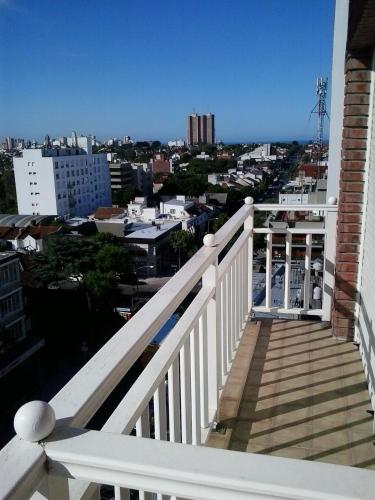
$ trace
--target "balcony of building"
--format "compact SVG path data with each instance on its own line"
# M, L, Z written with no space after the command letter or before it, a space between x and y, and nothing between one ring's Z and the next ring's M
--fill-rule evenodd
M252 198L247 198L243 207L214 235L206 235L203 246L170 280L82 369L47 405L35 402L20 409L15 418L16 437L0 452L1 493L6 498L69 498L99 498L101 485L113 486L116 499L137 498L204 498L211 499L274 498L315 499L351 498L371 499L375 488L374 466L375 450L372 444L372 416L360 356L355 345L332 338L329 326L334 285L336 204L306 206L304 210L324 213L324 225L318 229L254 227L254 211L295 211L301 207L281 205L253 205ZM196 287L198 292L154 356L126 394L122 395L100 430L93 430L90 422L162 326ZM264 280L254 288L254 263L253 240L255 234L262 234L266 241ZM285 238L285 263L273 263L272 241L274 233ZM313 267L312 244L314 234L325 238L321 267ZM293 260L293 239L305 239L302 267ZM322 293L314 298L313 288L318 285Z

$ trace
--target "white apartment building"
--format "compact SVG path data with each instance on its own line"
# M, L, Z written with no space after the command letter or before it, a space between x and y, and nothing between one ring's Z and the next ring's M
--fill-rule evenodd
M19 214L42 215L56 215L65 217L78 216L85 216L95 211L98 206L111 206L110 176L106 154L92 154L92 144L91 137L78 137L72 147L23 149L21 157L13 159L17 196L18 210Z

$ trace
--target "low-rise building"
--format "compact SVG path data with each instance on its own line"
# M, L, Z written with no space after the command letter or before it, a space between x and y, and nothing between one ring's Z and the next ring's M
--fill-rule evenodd
M14 250L27 252L29 253L42 251L44 246L44 239L49 236L61 232L61 226L29 226L25 228L20 228L5 226L0 226L0 240L7 243L10 249Z

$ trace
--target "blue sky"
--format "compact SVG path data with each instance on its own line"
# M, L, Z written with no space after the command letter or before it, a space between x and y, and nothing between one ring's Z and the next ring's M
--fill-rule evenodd
M93 133L99 138L128 135L138 140L157 139L164 140L185 137L186 116L195 110L199 113L215 112L217 138L226 141L309 139L315 135L316 117L308 117L315 103L315 80L318 75L330 76L334 11L333 0L146 0L0 0L0 138L6 135L39 139L48 133L53 137L70 134L73 129L80 133Z

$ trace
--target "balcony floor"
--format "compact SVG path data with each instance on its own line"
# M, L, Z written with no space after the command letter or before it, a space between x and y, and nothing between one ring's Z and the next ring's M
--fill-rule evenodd
M221 398L219 413L219 418L222 429L209 435L207 445L227 449L375 469L375 450L371 416L367 411L371 408L359 353L355 346L351 343L337 341L332 338L330 329L323 323L310 321L266 320L259 324L247 324Z

